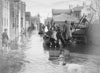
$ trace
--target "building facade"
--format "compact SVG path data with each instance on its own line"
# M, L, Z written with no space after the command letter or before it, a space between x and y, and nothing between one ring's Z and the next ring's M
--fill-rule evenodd
M10 0L10 32L11 40L12 40L20 36L21 35L21 31L24 26L25 29L25 11L26 7L25 3L20 0Z
M7 29L7 33L10 39L10 40L14 40L15 39L21 35L21 32L22 28L25 28L25 16L26 6L25 2L24 2L20 0L0 0L0 38L3 37L2 36L2 32L3 34L4 29ZM0 43L3 43L2 42L2 40L0 39ZM0 49L2 47L1 44L0 44Z
M10 33L9 34L10 28L9 30L10 20L10 12L9 3L10 5L9 0L3 0L3 30L6 29L8 30L8 37Z
M73 8L72 11L72 15L78 18L79 20L81 18L81 14L83 7L84 6L77 6Z
M26 26L26 32L29 26L31 26L31 13L30 12L26 12L25 15L26 20L25 18L26 25L25 28Z
M18 19L19 15L18 17L19 10L18 3L13 0L10 0L10 34L11 40L16 39L14 38L19 35L16 33L18 33L17 29L18 31Z
M10 5L9 7L10 3L9 0L0 0L0 38L1 38L2 33L3 33L4 29L7 29L7 33L9 37L10 35ZM1 43L1 39L0 40L0 44ZM1 47L1 44L0 45Z
M25 2L21 1L21 28L24 29L25 29L25 18L26 6Z
M2 35L3 29L3 21L2 23L3 19L2 16L3 18L2 8L3 10L2 3L3 5L2 0L0 0L0 39ZM1 39L0 40L0 49L1 47L1 43L2 43Z

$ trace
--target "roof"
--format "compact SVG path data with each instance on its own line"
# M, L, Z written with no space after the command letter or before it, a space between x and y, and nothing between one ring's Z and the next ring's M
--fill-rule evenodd
M71 14L72 11L67 9L52 9L52 15L56 15L63 14Z
M83 6L76 6L78 7L75 7L74 6L73 11L81 11L83 8Z
M67 19L67 21L71 21L78 22L78 19L76 17L69 15L65 14L61 14L59 15L53 16L53 20L56 22L65 22Z

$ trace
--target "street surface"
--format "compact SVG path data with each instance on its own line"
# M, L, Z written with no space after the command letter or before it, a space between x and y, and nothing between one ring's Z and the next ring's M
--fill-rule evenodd
M28 61L31 63L26 63L25 67L23 71L20 73L67 73L65 72L69 73L100 73L99 71L100 67L99 64L100 66L100 61L98 57L94 56L96 57L94 58L93 59L91 55L81 54L72 53L73 59L71 59L72 63L70 66L70 63L68 67L64 66L63 66L61 61L58 61L52 62L48 60L49 56L48 52L44 50L43 45L43 41L42 37L40 37L37 33L39 32L35 31L34 31L29 41L26 46L27 50L25 52L26 58L24 59ZM74 70L73 70L74 68L77 69L77 72ZM81 72L79 69L80 66ZM81 69L81 65L83 66ZM67 69L72 69L70 70Z

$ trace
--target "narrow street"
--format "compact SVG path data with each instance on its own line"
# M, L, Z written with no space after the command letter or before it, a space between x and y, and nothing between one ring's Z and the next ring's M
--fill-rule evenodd
M26 55L26 60L30 61L30 63L26 65L25 71L21 73L56 73L54 72L61 73L67 73L65 72L64 71L62 66L57 66L51 63L48 59L48 53L44 51L43 46L43 42L41 41L43 41L41 37L36 33L38 32L33 33L33 36L32 36L30 41L27 45L27 47L31 47L28 49L27 50L25 53Z
M26 64L24 70L20 73L64 73L68 72L69 73L66 66L63 66L60 62L56 61L57 62L52 62L48 60L49 56L48 52L46 51L44 51L43 45L43 41L42 37L39 36L37 31L34 31L33 34L30 39L28 43L27 44L27 50L25 52L26 58L24 59L28 61L31 62ZM100 65L100 61L97 59L92 59L91 57L89 58L85 58L86 56L86 54L84 58L81 57L85 55L81 54L83 55L80 57L77 57L81 55L79 54L80 55L74 54L72 55L76 56L74 55L78 56L72 59L73 61L72 65L73 64L78 65L80 62L80 64L84 65L83 71L85 71L84 73L92 73L90 72L95 73L99 73L98 70L100 68L99 65ZM82 66L80 65L79 65L80 67ZM87 57L89 57L88 55ZM77 61L78 63L76 63ZM73 73L72 71L71 73ZM84 72L80 72L82 73Z
M30 61L30 63L26 65L25 71L21 73L56 73L54 72L61 73L67 73L65 72L64 72L63 68L64 70L63 66L58 66L54 64L51 63L48 59L48 52L45 52L43 48L43 42L41 41L43 41L41 37L37 34L37 32L35 32L34 34L33 32L32 38L31 36L30 41L27 45L27 47L31 47L28 49L27 50L25 53L26 55L26 60Z
M100 73L100 0L40 0L0 0L0 73Z

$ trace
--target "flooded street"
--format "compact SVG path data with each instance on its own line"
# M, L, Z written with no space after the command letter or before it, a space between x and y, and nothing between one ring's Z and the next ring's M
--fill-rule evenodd
M48 60L49 56L48 52L46 51L44 51L43 45L43 41L42 37L40 37L37 33L39 32L35 31L27 44L27 50L25 52L26 58L24 59L28 61L31 63L27 63L24 68L24 70L20 73L67 73L65 72L71 73L80 73L80 72L77 72L73 71L73 69L74 68L76 68L78 70L80 66L81 70L81 72L82 73L100 73L99 70L100 66L99 68L100 63L98 62L100 62L97 58L97 61L96 59L88 58L89 56L87 57L86 55L84 58L82 57L83 55L80 57L79 57L80 55L75 54L71 55L74 57L71 59L72 63L67 67L62 65L60 62L61 61L58 61L52 62ZM69 72L68 67L71 68L72 68L72 70L72 71L71 71ZM81 68L81 64L83 67ZM71 66L72 64L72 67Z
M0 73L100 73L100 0L40 0L0 0Z
M41 41L43 41L41 37L37 34L35 33L36 34L32 36L30 41L27 45L29 46L26 46L31 48L26 50L28 51L25 52L25 53L27 57L26 56L26 60L30 61L30 63L26 65L25 71L21 73L33 73L31 72L38 73L56 73L54 72L61 73L67 73L63 71L65 70L62 69L64 69L63 66L56 66L56 65L51 63L48 59L48 55L49 56L47 51L46 53L43 49L43 42Z

